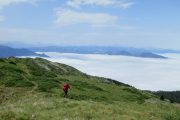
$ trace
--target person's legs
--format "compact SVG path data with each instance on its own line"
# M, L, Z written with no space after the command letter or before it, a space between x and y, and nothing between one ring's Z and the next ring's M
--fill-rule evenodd
M64 97L67 97L68 90L64 90Z

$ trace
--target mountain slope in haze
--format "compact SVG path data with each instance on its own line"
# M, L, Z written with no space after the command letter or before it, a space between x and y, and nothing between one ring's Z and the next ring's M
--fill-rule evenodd
M90 46L63 46L59 47L55 46L51 46L49 47L29 48L33 51L38 52L53 52L70 53L87 54L103 54L114 55L118 55L131 56L135 57L152 58L157 58L166 59L167 57L153 53L147 50L135 48L121 47L112 47Z
M168 99L172 102L175 102L180 103L180 91L157 91L159 92L155 92L153 93L161 97Z
M31 51L27 49L21 49L13 48L5 46L0 46L0 58L3 58L15 56L34 56L45 57L49 57L47 55L43 54L38 54Z
M154 53L163 54L169 53L180 54L180 50L166 49L157 49L153 48L155 49L151 48L153 49L148 49L146 50L150 51Z
M160 101L158 97L148 92L142 91L130 86L110 79L92 76L87 75L72 67L67 65L48 61L44 59L38 58L34 59L28 58L10 58L6 59L0 59L0 118L3 120L17 119L18 120L22 119L51 120L65 119L72 120L92 120L96 119L101 120L180 120L180 104L172 104L167 101ZM62 86L64 82L68 82L71 87L68 98L64 98L63 95Z
M41 43L33 43L29 44L31 43L17 42L17 41L15 42L10 42L0 43L5 46L9 46L15 48L29 48L36 51L37 50L42 49L40 50L45 50L46 48L46 52L48 50L54 50L55 47L56 51L58 46L54 46L44 47L49 45ZM143 51L147 52L147 51L151 53L158 54L162 54L171 53L180 54L180 50L178 49L173 49L175 48L170 49L169 47L169 49L165 48L136 48L132 47L118 46L109 46L109 48L116 48L125 50L133 52L131 51L137 51L141 52ZM104 49L106 47L107 49L107 46L105 46L104 45ZM99 47L103 47L103 46L97 46ZM80 46L78 47L82 47L84 46ZM88 47L92 47L94 46L90 46ZM76 47L78 46L73 46ZM66 47L68 47L67 45ZM85 45L84 47L86 47Z

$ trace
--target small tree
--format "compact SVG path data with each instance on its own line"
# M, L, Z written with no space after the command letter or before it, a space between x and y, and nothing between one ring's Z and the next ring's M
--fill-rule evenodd
M160 98L160 100L164 101L164 99L165 99L163 95L161 95Z
M170 99L170 102L173 103L174 103L174 100Z

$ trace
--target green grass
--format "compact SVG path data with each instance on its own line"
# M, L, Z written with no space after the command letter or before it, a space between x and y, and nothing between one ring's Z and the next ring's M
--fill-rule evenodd
M62 91L60 90L54 90L54 93L33 92L26 89L21 88L17 88L15 92L13 88L6 88L9 92L11 91L14 96L12 96L2 103L0 109L0 118L5 120L14 119L33 119L34 117L39 120L47 120L51 119L56 120L60 119L61 120L67 119L70 120L87 120L91 119L102 120L140 120L179 120L179 105L175 104L171 104L157 100L153 100L155 103L151 101L147 101L141 104L137 102L125 101L115 101L111 103L105 101L87 100L78 100L61 97ZM27 91L24 93L21 91ZM71 97L71 91L70 94Z
M57 63L53 63L43 59L38 58L36 59L30 59L11 58L7 59L0 59L0 119L3 120L180 120L180 104L173 104L166 100L162 101L156 96L150 93L143 91L137 89L128 85L103 78L89 76L69 66L62 64ZM68 82L70 85L71 89L70 89L68 98L63 98L63 93L62 86L64 82Z

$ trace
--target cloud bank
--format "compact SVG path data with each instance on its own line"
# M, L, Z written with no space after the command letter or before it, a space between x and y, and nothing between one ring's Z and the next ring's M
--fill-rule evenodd
M132 6L134 3L132 2L127 1L123 0L69 0L68 2L67 0L67 5L72 7L75 8L80 8L82 6L87 5L85 6L89 5L96 6L101 6L105 7L110 6L116 6L123 9L126 9Z
M111 15L104 13L93 13L77 12L72 10L64 9L60 9L62 10L57 10L56 12L57 20L56 18L56 23L61 26L73 25L78 24L88 24L96 26L99 25L113 24L117 21L118 17L116 16Z
M136 87L137 88L145 90L180 90L180 82L179 78L180 70L180 55L174 55L169 54L165 55L171 58L171 59L166 60L158 59L154 59L140 58L123 56L97 55L88 55L74 54L52 53L45 53L51 57L49 60L67 64L75 67L82 71L91 75L93 75L105 77L114 79L131 85Z
M77 10L75 10L71 8L79 9L84 6L90 7L89 6L107 7L112 6L110 7L115 7L115 6L119 8L126 9L132 6L134 3L130 1L124 0L67 0L66 4L65 2L65 7L63 7L63 9L56 10L56 23L60 26L66 26L78 24L83 24L101 27L112 27L117 26L117 21L119 17L108 13L89 12L85 12L81 10L75 11Z

